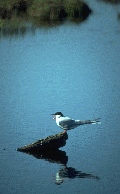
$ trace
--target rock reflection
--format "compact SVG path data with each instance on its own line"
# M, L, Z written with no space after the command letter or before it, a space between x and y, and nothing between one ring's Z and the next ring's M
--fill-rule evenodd
M55 163L62 164L63 168L60 169L56 174L55 179L54 177L55 181L55 184L59 185L65 181L68 180L76 178L90 178L98 180L101 179L97 176L93 175L89 173L85 173L81 171L74 169L76 168L71 167L67 167L68 157L69 156L67 156L65 151L57 150L45 150L41 151L28 151L24 152L26 151L23 152L26 153L35 157L38 159L44 159L45 161L49 161L51 163Z
M35 151L27 151L25 152L24 150L24 153L31 155L37 158L38 159L45 159L43 160L48 161L52 163L56 163L66 165L68 161L68 156L67 156L65 151L63 151L56 149L58 150L51 150Z

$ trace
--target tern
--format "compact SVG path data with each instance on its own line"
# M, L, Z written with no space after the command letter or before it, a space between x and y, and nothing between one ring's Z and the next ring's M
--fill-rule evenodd
M60 112L56 112L55 114L51 114L51 115L55 115L56 116L52 119L56 119L56 124L61 128L66 131L62 132L64 133L68 131L66 130L70 130L75 128L81 125L88 124L96 124L96 123L100 124L100 123L99 119L101 118L96 119L92 120L87 120L83 121L79 120L75 120L68 117L66 117Z

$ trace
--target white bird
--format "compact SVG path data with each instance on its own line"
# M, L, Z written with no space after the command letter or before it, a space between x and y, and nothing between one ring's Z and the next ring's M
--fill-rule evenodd
M69 117L65 117L61 112L57 112L54 114L50 114L53 115L57 115L52 119L56 119L56 124L61 128L66 131L62 132L64 133L68 130L74 129L75 128L79 126L79 125L90 124L96 124L96 123L100 124L100 123L99 119L101 118L96 119L92 120L85 120L85 121L70 119Z

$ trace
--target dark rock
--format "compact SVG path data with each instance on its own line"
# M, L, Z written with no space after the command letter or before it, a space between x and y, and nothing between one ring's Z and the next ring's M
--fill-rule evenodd
M56 150L60 148L61 147L65 146L66 142L67 138L68 140L68 135L67 133L63 133L63 132L52 136L50 136L44 139L41 139L35 142L25 146L17 149L17 151L27 152L30 151L35 151L50 150Z
M89 15L92 11L88 6L89 5L85 4L83 5L82 16L83 20L85 20Z
M82 9L76 10L78 9L74 10L74 17L77 18L82 17L83 20L85 20L89 15L92 11L91 10L88 6L88 5L84 3Z
M89 15L92 11L88 6L87 4L80 0L71 1L67 0L67 3L65 3L65 11L66 11L68 15L68 19L70 19L72 21L77 22L81 22L85 20Z

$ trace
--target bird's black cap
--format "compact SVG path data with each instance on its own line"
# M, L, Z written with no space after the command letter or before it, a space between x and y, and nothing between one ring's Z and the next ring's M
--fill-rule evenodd
M63 116L64 115L60 112L56 112L55 114L50 114L53 115L59 115Z

